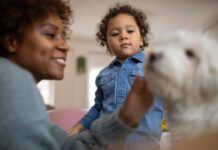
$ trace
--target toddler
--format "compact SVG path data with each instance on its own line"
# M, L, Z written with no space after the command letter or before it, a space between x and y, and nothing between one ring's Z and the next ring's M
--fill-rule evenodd
M130 90L136 75L142 78L144 77L144 73L143 69L145 58L143 51L146 46L148 46L147 35L149 31L149 27L146 15L140 10L134 8L127 4L118 3L114 7L110 8L108 12L100 22L96 36L97 36L97 42L99 42L101 46L106 46L108 53L116 57L108 66L101 70L96 79L96 83L97 89L95 95L95 103L87 113L74 128L71 129L71 135L78 133L85 129L89 129L92 123L101 115L112 113L118 109L123 105ZM114 150L119 150L123 149L128 150L137 150L149 148L152 146L157 146L159 143L161 135L161 124L163 113L162 105L159 99L155 99L153 105L141 120L138 129L126 139L110 145L117 145L110 148Z

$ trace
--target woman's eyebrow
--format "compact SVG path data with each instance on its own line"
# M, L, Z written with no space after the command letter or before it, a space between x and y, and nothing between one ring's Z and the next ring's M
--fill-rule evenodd
M41 27L43 27L47 26L56 30L59 28L55 25L51 23L44 23L46 24L42 24Z

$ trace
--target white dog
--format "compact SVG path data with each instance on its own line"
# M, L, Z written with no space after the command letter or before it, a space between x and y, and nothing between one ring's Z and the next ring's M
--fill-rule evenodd
M145 66L145 73L147 81L152 90L163 99L166 107L167 118L172 132L172 139L178 139L190 137L192 138L204 133L210 133L218 131L218 45L215 41L200 33L192 33L183 31L171 36L164 40L159 45L148 52L147 62Z

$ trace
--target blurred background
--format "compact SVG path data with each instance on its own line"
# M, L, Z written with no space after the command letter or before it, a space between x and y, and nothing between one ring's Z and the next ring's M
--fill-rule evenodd
M95 35L97 24L98 24L109 7L114 5L117 2L126 2L133 6L143 10L148 17L148 19L151 29L150 40L161 37L167 34L183 29L194 31L200 31L210 35L218 41L218 0L89 0L91 1L83 0L70 0L74 11L74 22L71 27L73 31L71 39L68 41L71 48L68 54L67 62L67 66L65 69L65 78L61 81L41 81L38 85L40 91L44 98L45 103L56 107L57 108L81 108L88 109L94 103L95 85L95 78L99 71L110 63L114 58L106 54L106 49L97 45L95 39Z

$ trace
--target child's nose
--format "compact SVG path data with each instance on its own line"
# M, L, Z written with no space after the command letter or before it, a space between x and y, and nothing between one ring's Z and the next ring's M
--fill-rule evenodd
M121 41L127 39L128 39L128 37L127 33L123 32L120 34L120 39Z

